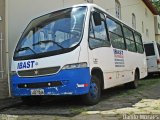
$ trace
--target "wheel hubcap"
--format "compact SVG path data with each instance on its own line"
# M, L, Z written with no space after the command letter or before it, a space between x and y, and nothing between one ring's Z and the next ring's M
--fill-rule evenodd
M90 93L91 97L96 98L98 95L98 88L96 84L97 83L91 83L90 88Z
M136 73L134 83L137 88L138 85L138 75Z

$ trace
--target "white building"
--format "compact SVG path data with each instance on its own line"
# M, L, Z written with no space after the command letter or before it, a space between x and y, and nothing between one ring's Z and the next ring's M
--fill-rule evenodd
M10 63L15 46L21 35L23 31L27 25L32 19L44 14L54 11L59 9L77 4L89 2L92 2L102 7L108 12L113 15L117 17L126 23L134 28L143 35L143 40L155 40L160 41L160 18L158 15L158 13L151 3L150 0L0 0L0 7L1 5L0 11L3 9L3 13L0 12L0 17L1 16L5 17L4 18L5 22L0 23L0 27L4 28L3 29L2 31L5 36L2 38L5 39L5 43L2 43L7 47L3 48L3 69L5 75L4 75L3 79L4 80L0 79L1 83L7 83L7 80L4 78L10 79L8 74L10 70ZM2 91L4 91L4 88L1 90L0 88L0 96ZM2 84L0 84L0 86L5 86ZM5 87L7 88L5 91L9 88Z

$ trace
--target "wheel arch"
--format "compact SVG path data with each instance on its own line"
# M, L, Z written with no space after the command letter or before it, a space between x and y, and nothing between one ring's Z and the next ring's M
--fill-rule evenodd
M94 67L93 69L92 67L91 74L92 75L94 75L100 79L101 90L102 89L104 89L104 77L102 69L98 67Z
M138 77L140 78L140 69L137 67L136 66L135 73L138 73Z

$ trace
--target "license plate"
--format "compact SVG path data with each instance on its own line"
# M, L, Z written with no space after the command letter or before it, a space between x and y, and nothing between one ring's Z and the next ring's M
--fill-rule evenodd
M31 95L44 95L44 89L34 89L32 90L31 91Z

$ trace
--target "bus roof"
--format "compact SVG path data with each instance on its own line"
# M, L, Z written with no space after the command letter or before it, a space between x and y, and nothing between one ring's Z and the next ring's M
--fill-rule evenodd
M147 40L142 42L145 44L153 43L157 43L157 41L153 40Z
M139 32L128 24L119 19L112 15L104 9L101 7L95 4L91 3L86 3L84 4L80 4L74 5L71 7L85 6L89 8L89 9L96 8L102 11L103 12L107 13L108 15L120 22L132 29L140 34ZM68 6L68 8L69 8L69 7Z
M114 19L121 23L122 23L127 26L131 29L135 31L141 35L139 32L126 23L124 22L112 15L104 9L101 7L95 4L91 3L85 3L83 4L79 4L68 7L66 7L62 9L58 9L52 12L55 12L61 10L70 8L75 7L84 7L84 6L88 8L89 8L90 11L92 8L96 8L105 13ZM36 19L35 17L33 20ZM50 13L52 13L51 11ZM49 14L48 12L47 14ZM41 17L40 15L39 17ZM45 15L45 14L44 13L44 15ZM42 16L43 16L43 15L42 14ZM37 16L37 18L38 18L38 17Z

